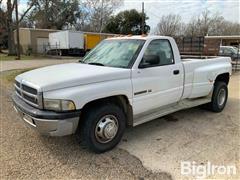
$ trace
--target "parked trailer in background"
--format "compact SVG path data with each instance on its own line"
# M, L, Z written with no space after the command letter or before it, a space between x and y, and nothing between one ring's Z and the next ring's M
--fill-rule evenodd
M82 32L84 33L85 43L85 51L88 51L94 48L98 43L107 38L110 38L116 36L116 34L102 33L86 32Z
M82 32L72 31L66 30L68 31L63 31L52 33L49 34L49 48L51 52L54 52L58 54L59 55L80 55L84 53L84 35Z
M88 51L92 49L100 42L104 39L115 36L115 34L99 33L89 32L73 31L65 30L67 31L63 31L49 34L49 52L52 53L60 55L78 55L83 56Z

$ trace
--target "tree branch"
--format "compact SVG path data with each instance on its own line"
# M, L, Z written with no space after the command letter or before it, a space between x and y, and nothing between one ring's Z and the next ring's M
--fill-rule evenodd
M14 0L11 8L11 12L13 12L14 9L16 4L16 0Z
M33 1L29 6L27 10L22 14L20 20L19 18L19 23L23 20L27 13L29 12L36 2L37 1Z

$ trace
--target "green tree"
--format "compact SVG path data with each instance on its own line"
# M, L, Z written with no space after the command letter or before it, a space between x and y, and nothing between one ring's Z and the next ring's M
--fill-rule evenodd
M30 23L34 26L38 28L55 29L63 29L64 27L71 26L75 24L79 15L79 1L77 0L37 0L37 3L35 4L33 9L30 14L27 18Z
M138 35L142 33L141 31L142 27L142 13L139 13L137 10L133 9L131 10L127 10L120 12L115 16L112 16L105 27L104 31L109 33L124 34L129 34ZM145 30L144 33L148 33L150 29L150 27L149 26L145 24L144 27ZM147 20L148 18L145 13L144 15L144 19Z

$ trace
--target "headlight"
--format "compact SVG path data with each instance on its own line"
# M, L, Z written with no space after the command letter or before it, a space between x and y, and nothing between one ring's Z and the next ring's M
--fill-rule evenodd
M49 99L44 99L44 109L58 111L69 111L77 109L75 107L75 106L74 102L70 100L65 100Z

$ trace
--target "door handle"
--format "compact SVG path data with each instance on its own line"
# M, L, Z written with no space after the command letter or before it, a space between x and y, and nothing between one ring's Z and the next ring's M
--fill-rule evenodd
M179 74L180 71L178 70L174 70L173 73L175 75Z

